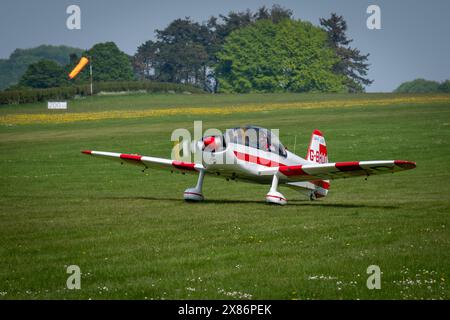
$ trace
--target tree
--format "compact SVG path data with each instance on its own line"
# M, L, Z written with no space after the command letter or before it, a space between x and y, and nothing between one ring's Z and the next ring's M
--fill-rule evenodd
M133 69L140 79L155 79L159 78L159 74L155 74L158 69L157 60L158 49L158 44L151 40L149 40L139 46L136 53L133 57Z
M233 31L244 28L251 25L260 20L269 20L276 24L286 19L292 19L293 12L289 9L284 8L278 5L273 5L271 9L264 6L260 7L254 14L249 10L238 12L231 11L226 15L219 15L219 18L212 16L208 21L207 26L211 34L211 40L209 53L211 65L214 66L217 64L218 60L217 54L221 51L226 39ZM213 66L208 75L214 85L213 91L216 92L219 84L219 80L215 73L215 69Z
M218 63L216 70L220 83L220 91L225 92L307 92L311 91L326 92L335 92L342 91L345 78L341 75L333 73L333 67L338 60L333 50L327 46L327 34L321 29L307 22L284 19L278 23L274 23L270 20L263 19L245 28L236 30L226 38L222 51L218 53Z
M142 77L155 80L179 83L188 83L200 86L205 86L208 70L210 55L211 34L206 26L193 22L188 18L183 19L177 19L172 22L163 30L156 30L157 38L156 42L150 40L141 45L134 56L133 62L136 72Z
M284 8L278 5L273 5L271 10L264 6L260 7L254 14L248 9L245 11L237 12L231 11L226 15L219 15L219 18L212 16L208 22L208 27L216 34L216 38L221 46L222 45L226 37L235 30L244 28L260 20L269 20L276 24L286 19L292 19L293 12L289 9Z
M34 88L45 88L58 87L67 84L66 76L66 72L60 65L53 61L49 60L43 60L29 65L26 71L19 81L19 85L22 86Z
M114 42L96 43L87 53L87 55L91 60L93 72L93 81L125 81L134 79L130 57L120 50Z
M398 88L393 91L396 93L435 93L439 92L441 88L439 83L435 81L426 80L421 78L419 78L412 81L402 83Z
M442 82L439 86L439 91L445 93L450 93L450 80L446 80Z
M293 14L292 10L284 8L280 6L275 4L276 5L273 5L270 11L269 18L273 23L278 23L284 20L285 19L292 19ZM265 18L261 16L257 16L257 20L261 19Z
M262 6L255 14L248 10L240 12L230 12L226 15L219 15L219 17L211 17L207 23L201 24L191 21L189 17L173 20L164 30L156 30L156 41L149 40L140 46L133 58L133 67L139 78L153 79L160 81L183 83L190 83L211 91L217 91L218 80L215 73L215 66L218 60L217 55L221 50L227 36L235 30L247 27L260 20L268 20L277 23L285 19L291 19L292 11L279 6L275 5L270 10Z
M114 42L97 43L90 49L81 54L81 55L89 58L92 64L93 74L93 81L126 81L134 79L133 66L132 68L131 57L120 50ZM88 80L90 75L89 67L85 67L80 73L72 82L84 82ZM79 59L74 61L66 67L67 74L79 61Z
M229 12L228 15L219 15L218 18L213 16L207 21L207 26L211 34L211 46L209 52L210 60L212 66L211 71L208 75L208 77L211 81L212 85L212 91L217 93L218 89L219 81L215 71L218 60L217 54L221 51L226 38L235 30L241 29L254 23L255 19L254 15L248 10L241 12ZM270 16L266 8L262 7L260 10L261 17Z
M202 86L206 77L206 68L208 64L208 58L207 48L210 43L210 33L206 26L192 21L188 18L183 19L177 19L170 24L166 29L156 31L158 39L161 45L159 54L160 62L164 70L168 71L168 78L171 82L196 84Z
M369 67L368 60L369 54L361 54L360 50L350 47L349 45L353 40L347 38L346 32L347 30L347 24L343 17L333 13L329 19L320 18L320 25L326 30L330 47L335 51L339 59L335 64L333 68L335 73L346 77L346 86L349 92L359 92L364 91L364 86L369 85L374 81L366 78Z

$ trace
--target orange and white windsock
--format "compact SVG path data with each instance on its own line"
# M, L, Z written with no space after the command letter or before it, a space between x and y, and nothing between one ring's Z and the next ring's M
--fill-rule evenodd
M88 58L84 57L82 57L76 67L71 71L69 75L69 79L72 79L76 77L89 62Z

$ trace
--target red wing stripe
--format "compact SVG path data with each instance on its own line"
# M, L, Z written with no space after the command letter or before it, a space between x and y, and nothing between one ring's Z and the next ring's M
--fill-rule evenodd
M84 154L88 154L88 155L92 154L92 151L90 150L83 150L82 153Z
M172 164L175 168L183 170L195 171L195 163L190 163L178 161L173 161Z
M309 175L302 169L302 165L297 165L295 166L280 166L279 168L279 172L280 172L286 176L292 176L305 175Z
M341 171L356 171L363 170L360 166L358 161L354 162L337 162L335 165L335 167Z
M277 167L281 165L280 163L267 159L261 157L255 156L249 154L243 153L236 151L234 151L235 156L239 159L248 162L250 162L269 167Z
M120 154L120 158L126 160L142 161L141 160L142 156L138 155L124 154Z

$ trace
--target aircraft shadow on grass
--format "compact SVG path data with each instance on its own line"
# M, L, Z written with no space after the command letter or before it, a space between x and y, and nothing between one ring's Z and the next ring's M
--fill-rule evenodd
M290 206L314 206L336 208L358 208L381 209L397 209L400 208L396 206L380 205L357 204L335 203L326 203L317 201L303 200L290 200ZM96 197L96 199L115 200L139 200L158 201L187 202L184 200L179 198L161 197L139 196L132 196L124 197L118 196L116 197ZM237 204L250 204L269 205L262 200L253 200L231 199L205 199L202 203L209 204L226 204L230 205ZM195 204L194 202L191 203Z

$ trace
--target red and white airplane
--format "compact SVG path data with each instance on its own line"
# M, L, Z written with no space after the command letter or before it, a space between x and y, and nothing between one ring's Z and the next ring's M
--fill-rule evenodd
M140 155L86 150L81 153L116 160L122 163L138 164L144 168L161 168L175 171L199 173L197 185L184 191L184 199L190 201L200 201L204 199L202 189L205 174L217 176L227 179L270 185L270 189L266 196L266 202L282 205L286 204L287 200L278 190L278 185L286 186L302 192L313 200L327 195L330 184L329 180L391 173L416 168L415 162L400 160L362 161L328 163L327 150L324 135L318 130L313 131L309 147L307 151L306 159L288 151L281 143L278 138L271 130L254 126L246 126L226 130L225 135L207 136L194 143L195 148L202 153L202 163L186 162Z

